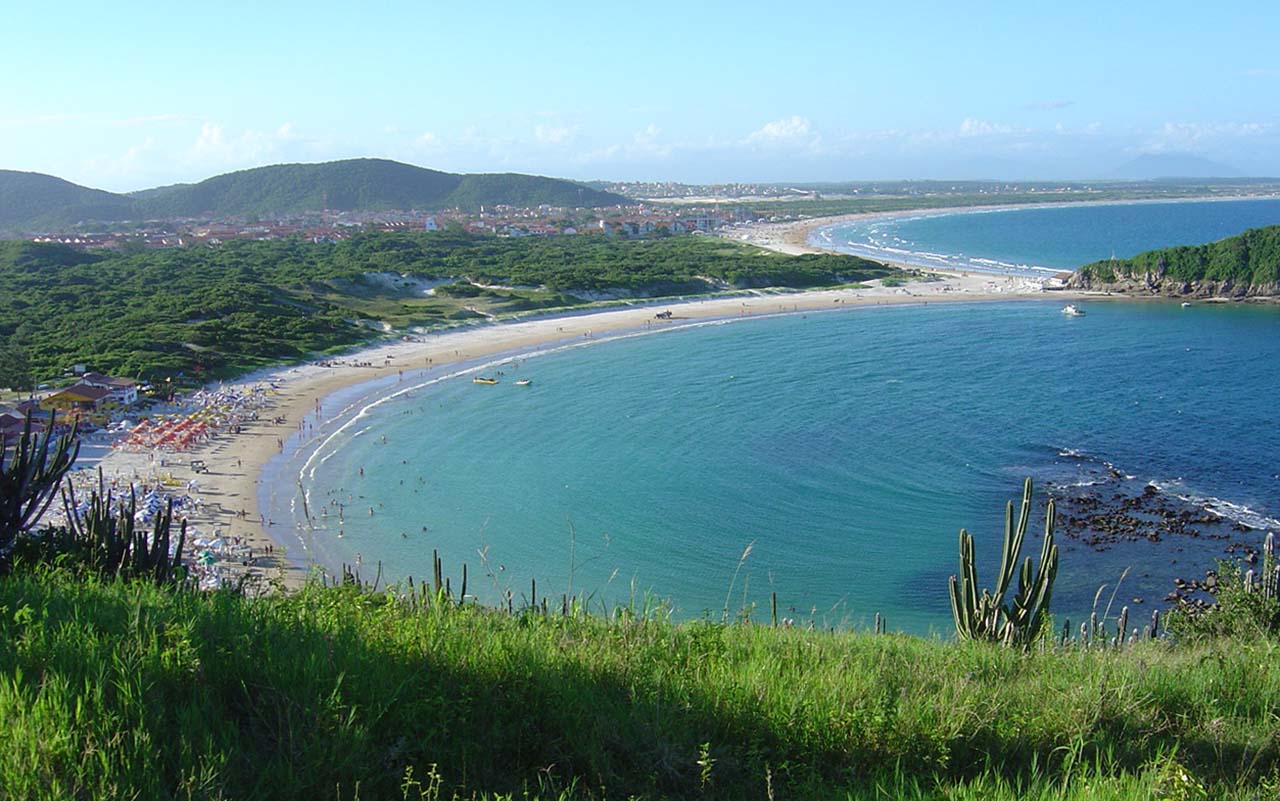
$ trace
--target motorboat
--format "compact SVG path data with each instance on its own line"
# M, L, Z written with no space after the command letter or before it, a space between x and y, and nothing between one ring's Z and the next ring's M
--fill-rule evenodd
M1061 311L1064 315L1071 316L1082 316L1086 313L1073 304L1067 304Z
M526 387L532 384L532 379L520 379L514 382L516 386Z

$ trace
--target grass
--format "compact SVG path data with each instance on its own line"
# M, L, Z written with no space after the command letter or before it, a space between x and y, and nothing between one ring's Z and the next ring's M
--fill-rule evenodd
M761 798L1197 798L1271 798L1280 788L1280 653L1274 640L1218 641L1181 648L1154 642L1120 654L1065 650L1031 654L900 636L813 632L739 624L676 624L618 609L610 618L454 607L422 596L310 585L297 593L255 599L77 578L56 570L0 578L0 797L5 798Z

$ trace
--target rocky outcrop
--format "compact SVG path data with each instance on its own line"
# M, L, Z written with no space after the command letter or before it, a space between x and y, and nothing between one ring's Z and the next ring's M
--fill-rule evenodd
M1217 281L1210 280L1186 281L1152 272L1131 275L1117 274L1110 280L1104 280L1083 268L1073 273L1066 283L1068 289L1111 292L1112 293L1194 299L1223 298L1233 299L1266 298L1280 297L1280 284L1275 283L1257 284L1243 284L1229 280Z

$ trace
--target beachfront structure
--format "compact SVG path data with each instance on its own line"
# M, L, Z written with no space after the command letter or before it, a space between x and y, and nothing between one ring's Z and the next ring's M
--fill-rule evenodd
M112 390L105 387L98 387L85 384L77 384L45 397L39 403L40 409L47 411L59 411L64 413L77 412L85 413L98 411L105 403L109 402L112 395Z
M75 384L42 399L37 403L42 411L75 412L80 414L102 412L130 407L138 401L137 384L132 379L112 377L94 372L85 372Z
M6 443L13 442L23 434L25 423L25 415L8 412L2 412L0 416L0 436ZM33 430L42 430L44 425L33 419L32 424Z
M121 406L132 406L137 400L137 382L127 378L118 378L93 372L86 372L81 377L78 383L90 386L104 388L111 390L111 397L113 402Z

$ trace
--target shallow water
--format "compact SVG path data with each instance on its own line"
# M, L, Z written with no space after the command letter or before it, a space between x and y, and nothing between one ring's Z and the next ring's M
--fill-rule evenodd
M469 592L493 602L510 589L518 604L536 576L540 596L583 591L611 604L648 592L671 599L681 617L713 616L756 603L758 620L767 616L769 592L777 592L783 616L860 626L882 611L891 627L919 633L950 628L945 578L955 570L957 529L965 525L977 536L983 582L995 567L1006 499L1017 497L1023 476L1066 484L1088 482L1109 462L1138 490L1148 482L1258 525L1273 525L1280 514L1280 438L1273 390L1280 385L1280 315L1275 308L1111 302L1086 304L1087 317L1067 319L1051 301L859 309L741 321L613 341L505 364L499 386L473 385L468 376L443 380L367 409L367 387L327 403L353 407L325 430L326 445L274 466L279 497L301 517L296 481L307 491L314 529L299 533L311 555L330 566L361 556L367 578L381 559L384 578L429 577L433 548L456 579L460 562L471 565ZM1102 552L1061 536L1064 556L1053 608L1061 616L1087 614L1098 587L1132 568L1117 597L1154 604L1171 589L1173 575L1195 576L1223 554L1224 541L1172 536L1161 542L1119 543ZM533 378L533 387L515 387L518 377Z

